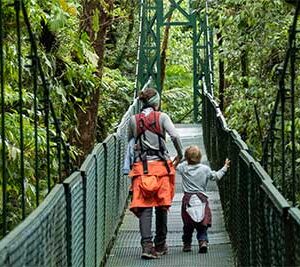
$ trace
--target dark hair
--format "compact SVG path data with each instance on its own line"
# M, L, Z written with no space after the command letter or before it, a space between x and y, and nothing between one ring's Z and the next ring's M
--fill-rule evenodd
M139 95L139 100L145 103L152 97L157 94L157 91L153 88L146 88L146 89L140 92Z

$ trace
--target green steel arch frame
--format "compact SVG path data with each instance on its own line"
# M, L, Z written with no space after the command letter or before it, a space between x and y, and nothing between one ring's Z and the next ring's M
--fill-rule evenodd
M208 26L207 2L200 4L196 1L192 0L184 1L167 0L163 1L159 0L140 0L140 35L138 57L137 80L136 93L144 87L150 80L153 85L161 94L163 91L161 80L161 29L165 26L186 26L192 28L193 52L193 84L194 122L199 122L199 107L201 92L201 82L204 76L206 81L213 81L212 46L212 32ZM176 21L168 21L173 12L179 12L184 19ZM211 82L207 82L207 88L208 92L213 95L213 87Z

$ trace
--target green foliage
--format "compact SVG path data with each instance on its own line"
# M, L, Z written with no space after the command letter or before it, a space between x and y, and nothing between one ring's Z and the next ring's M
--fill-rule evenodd
M132 0L127 1L117 1L114 3L114 7L111 13L113 17L112 23L108 31L106 45L104 65L109 68L114 69L118 68L125 74L133 80L135 79L135 73L137 53L137 44L139 28L138 13L138 1Z
M279 86L279 69L283 64L288 46L288 35L294 12L294 8L282 1L245 1L230 0L221 2L212 2L210 21L214 26L222 43L218 39L215 43L216 61L222 60L225 65L225 114L230 127L238 130L242 137L247 143L254 155L259 161L262 157L262 144L270 126L270 120ZM281 157L282 151L280 136L280 131L276 131L274 151L274 182L278 188L282 189ZM291 188L295 186L291 180L291 143L287 143L284 149L286 157L285 161L286 169L286 183L285 196L290 197L292 192ZM284 128L286 143L291 137L291 124L287 121ZM300 126L298 120L296 120L295 141L300 139ZM287 107L285 111L285 119L289 121L290 103L287 99ZM280 118L278 116L275 128L281 128ZM296 141L297 156L300 152L300 144ZM286 89L290 88L290 81L286 78ZM300 84L300 79L296 77L296 89ZM255 114L255 104L258 111L259 122ZM299 102L299 92L296 92L296 102ZM262 139L259 131L258 122L260 123ZM300 115L297 107L296 112L296 118ZM298 172L299 175L299 164L296 160ZM218 86L215 92L218 96ZM298 61L295 68L299 68Z
M134 83L124 78L124 71L134 76L135 63L128 55L135 55L136 48L129 49L124 55L122 70L105 68L102 86L97 67L99 59L95 52L87 34L81 31L80 27L81 23L79 12L83 12L80 0L72 0L38 1L34 0L27 3L27 7L30 23L36 38L39 56L45 76L50 88L50 96L57 117L61 119L62 138L70 144L78 133L76 109L85 109L85 104L90 102L92 94L96 90L101 90L99 114L100 133L97 140L102 141L118 122L130 103L133 95ZM17 45L15 14L13 6L4 9L5 30L4 34L5 78L5 119L6 147L7 192L8 224L11 230L21 219L21 196L20 159L21 155L20 140L20 126L19 103ZM33 73L24 65L31 64L29 57L31 50L28 33L21 14L22 70L23 120L24 144L25 187L26 197L26 215L35 209L37 176L39 180L40 202L48 192L46 166L46 129L42 110L38 114L38 154L36 158L35 149L33 97ZM54 139L56 130L51 118L50 125L50 156L51 186L58 182L58 165ZM135 6L127 1L127 5L122 4L114 11L113 16L120 16L119 32L128 23L122 19L128 17L129 7L136 11ZM39 78L37 101L39 108L43 108L44 92ZM70 155L73 161L79 153L78 148L71 146ZM0 213L2 213L2 183L3 179L1 171L0 178ZM35 163L38 159L38 173L35 173ZM94 27L98 26L96 14L94 20ZM126 38L131 41L132 48L134 46L132 39ZM123 43L124 48L129 44ZM122 9L121 5L127 7Z
M174 122L179 122L188 114L190 110L193 105L192 100L192 83L191 85L192 77L192 73L188 70L182 65L168 65L166 71L166 77L164 91L162 97L162 110L168 113L171 117ZM188 117L188 122L191 117Z
M46 179L47 175L45 166L46 166L46 128L42 126L37 127L38 135L37 143L39 147L37 156L35 152L35 142L34 127L31 118L23 115L24 157L23 156L25 169L24 171L25 179L26 209L27 215L35 208L36 194L37 194L35 186L37 181L36 179L39 179L40 200L44 198L48 192ZM6 152L7 190L8 216L8 224L11 230L21 219L21 186L22 182L21 177L20 163L21 159L19 115L16 111L10 113L6 113L5 120L6 126L5 130L6 138L5 146ZM57 161L55 157L52 157L50 171L51 169L52 184L57 182ZM35 162L38 161L38 173L35 173ZM0 176L0 180L3 181L2 172L1 170ZM1 196L2 194L2 182L0 188ZM54 143L50 142L50 146L53 147ZM3 168L1 159L0 168ZM1 202L1 211L2 209L2 200Z
M223 45L218 47L218 39L216 42L216 50L220 52L215 54L215 61L222 60L225 64L225 82L226 86L225 93L225 102L226 108L225 113L230 126L238 130L254 152L256 157L261 158L261 141L258 131L258 123L255 116L254 105L257 105L262 132L265 136L269 123L270 113L275 99L278 87L277 67L283 62L287 44L287 34L288 28L291 22L291 14L290 9L286 7L282 1L235 1L231 0L220 3L212 3L210 22L222 36ZM246 59L247 71L246 76L242 77L242 56L243 50L246 55ZM218 96L218 88L216 88L216 93Z
M102 79L102 85L101 102L98 113L98 124L97 137L98 141L102 141L106 137L107 133L113 132L116 128L122 116L126 111L131 103L133 98L134 87L134 83L126 78L118 69L114 70L105 67L104 72Z
M181 122L192 122L191 110L193 106L193 72L192 43L192 34L191 29L184 27L171 27L166 58L166 73L163 90L162 101L162 110L168 113L174 122L178 123ZM179 13L174 13L172 17L172 21L179 21L183 19Z

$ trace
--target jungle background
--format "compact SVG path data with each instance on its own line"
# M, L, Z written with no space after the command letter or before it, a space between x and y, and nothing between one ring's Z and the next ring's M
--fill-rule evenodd
M74 165L79 166L97 142L103 141L108 134L114 131L134 97L139 19L139 6L137 0L38 0L31 0L26 2L31 25L34 31L43 68L51 87L50 95L58 115L61 119L61 127L64 140L70 144L71 157ZM254 157L260 159L262 155L262 142L268 128L270 115L278 88L278 69L283 62L287 44L288 29L292 19L292 7L282 1L252 0L210 1L210 24L214 30L215 95L230 127L237 130L248 145ZM5 66L5 104L7 127L6 144L9 160L7 168L10 177L8 183L9 227L13 228L21 219L20 195L19 172L18 168L20 157L18 123L19 118L17 110L18 103L17 78L18 72L16 37L16 25L13 9L13 0L4 1L3 19L7 24L3 33ZM168 113L174 122L192 122L192 115L190 111L192 104L192 44L190 28L172 27L167 31L162 29L162 37L166 42L162 50L165 55L166 64L162 102L162 110ZM30 85L31 75L24 66L24 71L27 75L23 85L24 106L27 110L24 114L26 185L26 209L29 214L35 207L35 182L33 161L34 149L32 115L32 94ZM43 128L39 128L40 146L45 145L45 134ZM48 191L45 180L41 180L41 191L45 197ZM26 44L26 27L22 27L24 40ZM24 45L24 55L31 47ZM53 165L57 164L56 157L52 157ZM295 136L299 136L299 128ZM177 19L175 14L171 19ZM0 200L2 206L1 191Z

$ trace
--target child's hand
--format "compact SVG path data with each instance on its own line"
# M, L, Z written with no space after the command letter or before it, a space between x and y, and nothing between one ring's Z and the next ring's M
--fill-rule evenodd
M178 156L176 156L173 160L173 164L176 169L177 166L180 162L180 160Z
M225 161L224 167L229 168L230 166L230 161L227 157Z

